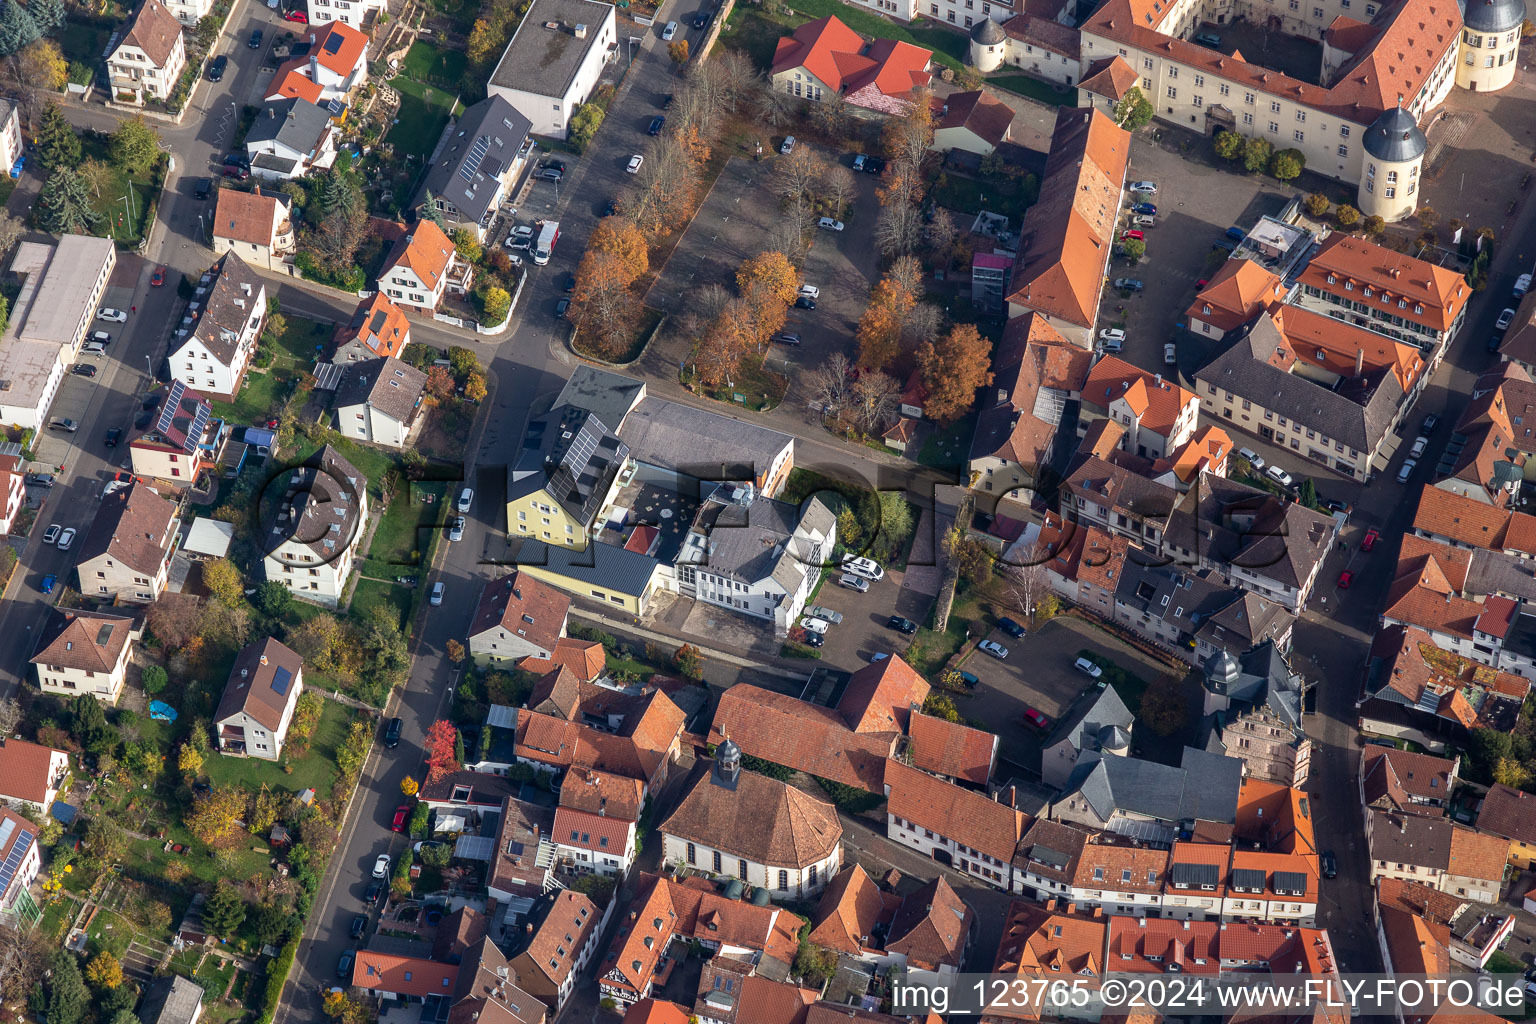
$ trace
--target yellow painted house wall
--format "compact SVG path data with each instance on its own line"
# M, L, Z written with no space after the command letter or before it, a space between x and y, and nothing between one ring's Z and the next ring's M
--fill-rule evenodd
M1536 847L1519 840L1510 840L1508 862L1512 865L1522 870L1529 870L1536 865Z
M584 526L568 515L543 489L507 503L507 519L511 536L530 538L577 550L585 550L588 540Z
M654 574L641 595L637 596L609 590L582 580L567 577L550 567L530 564L519 564L519 570L575 596L604 604L608 608L619 610L638 616L645 612L651 595L656 587Z

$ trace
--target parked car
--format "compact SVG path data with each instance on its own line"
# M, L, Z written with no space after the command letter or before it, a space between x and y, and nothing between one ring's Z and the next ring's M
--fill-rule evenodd
M531 246L535 232L531 225L517 225L509 234L505 242L507 249L526 249Z
M1207 32L1201 32L1193 36L1193 41L1198 44L1210 48L1215 48L1219 46L1221 42L1221 37L1213 33Z
M302 24L308 24L308 18L306 12L299 10L294 10L287 12L284 16L284 21Z
M1177 361L1177 348L1176 344L1172 342L1164 343L1163 350L1163 360L1166 365L1176 365Z
M1121 241L1132 240L1144 241L1145 237L1144 232L1138 229L1131 229L1122 232L1121 237Z
M1010 617L1003 617L996 623L996 628L1015 639L1019 639L1027 636L1027 630Z
M122 428L110 428L106 433L104 441L106 447L110 448L116 447L123 434Z
M1246 233L1239 227L1234 226L1228 228L1225 233L1225 237L1235 242L1241 242L1246 237Z
M795 332L779 332L773 336L773 341L780 344L795 346L799 346L802 342L801 336Z
M697 30L705 28L708 24L710 19L709 13L702 10L696 13L692 21L692 27Z
M1026 707L1022 715L1023 719L1029 724L1039 729L1043 732L1047 731L1051 728L1052 720L1040 711L1031 707Z
M885 162L879 158L862 154L855 157L852 166L855 171L877 175L883 172Z
M1532 275L1528 273L1519 276L1514 284L1512 292L1514 298L1518 299L1523 297L1530 289L1532 282Z
M1514 308L1506 308L1501 311L1498 317L1495 325L1496 329L1502 331L1507 329L1511 324L1516 312Z
M841 574L837 582L842 587L856 591L860 593L864 593L868 591L870 585L870 581L862 577L846 572Z
M73 419L67 418L55 418L50 425L51 429L72 433L78 430L78 424Z
M905 617L893 615L887 619L887 627L908 635L915 634L918 625Z
M1144 202L1138 202L1131 206L1131 212L1134 214L1154 216L1157 214L1158 210L1155 204Z
M39 586L40 592L46 595L52 593L57 581L57 576L50 574L44 576L40 582Z
M1347 570L1340 573L1337 584L1338 589L1349 589L1351 585L1353 573Z
M248 40L248 47L252 49L260 49L264 35L263 30L258 28L253 30Z
M445 586L444 581L437 581L434 584L430 594L429 603L433 606L440 606L443 601Z
M960 670L955 670L955 674L958 678L960 682L968 688L973 689L980 685L980 680L978 676L968 671Z
M804 609L803 614L808 617L814 617L825 621L832 625L840 625L843 621L843 614L821 605L812 605Z
M1074 662L1074 668L1078 671L1083 673L1096 680L1102 677L1103 672L1102 667L1085 657L1078 657Z
M1320 865L1323 877L1326 879L1334 879L1337 875L1337 863L1335 855L1332 850L1324 850L1320 856Z
M1115 342L1123 344L1126 338L1126 334L1123 329L1115 328L1106 328L1100 330L1098 335L1100 342Z
M44 532L42 538L44 544L49 545L56 543L59 535L62 531L62 527L57 524L51 524Z
M388 887L383 880L372 879L365 890L364 897L364 903L371 906L377 903Z
M390 719L387 725L384 736L384 744L386 748L393 748L398 745L403 727L403 719L397 716Z
M1409 458L1403 463L1397 475L1397 482L1401 484L1405 484L1412 475L1416 468L1417 463L1415 459Z
M1143 291L1143 282L1139 279L1124 277L1115 279L1114 283L1114 287L1119 290L1138 292Z
M799 296L808 297L812 299L819 299L820 294L819 287L808 284L802 284L799 288L797 293Z
M1144 180L1131 183L1127 188L1130 192L1149 195L1154 195L1158 192L1157 185L1153 182Z
M106 352L105 344L101 342L91 341L86 344L82 349L82 354L89 356L104 356Z
M803 642L806 647L819 648L823 646L825 641L823 635L815 632L807 632L804 637Z
M52 487L54 483L54 475L42 472L32 472L25 475L25 480L26 484L48 488Z
M843 222L829 217L823 217L818 219L818 227L821 229L836 232L842 232L845 226Z
M150 287L162 287L166 279L166 268L162 266L156 268L150 279Z
M1427 435L1432 434L1438 425L1438 416L1434 414L1427 414L1421 422L1421 433Z
M127 319L127 314L122 310L111 308L101 308L97 314L97 319L106 322L125 323Z
M456 516L451 524L448 536L451 542L457 542L462 540L466 523L464 516Z
M94 365L87 363L77 363L72 366L72 373L89 378L93 378L97 371Z
M1271 465L1265 471L1266 475L1279 484L1284 487L1289 488L1293 486L1294 481L1292 476L1277 465Z
M1008 649L999 644L994 641L988 640L984 640L978 643L978 649L999 660L1006 659L1008 655Z
M661 132L664 126L666 120L664 116L657 115L652 118L647 129L648 134L652 136L658 136Z
M1338 499L1325 499L1320 502L1323 507L1331 512L1342 513L1347 517L1353 513L1353 506L1348 502Z
M202 177L197 179L194 185L194 198L198 200L207 200L209 197L213 188L213 179L208 177Z
M472 488L464 487L458 497L456 507L458 512L463 513L469 512L472 506L474 496L474 492Z
M626 166L627 173L632 174L637 174L643 164L644 159L642 155L637 154L631 156Z
M1267 465L1264 459L1251 449L1244 447L1238 449L1237 455L1247 461L1255 472L1263 472Z
M1365 534L1361 544L1361 550L1367 553L1371 551L1380 537L1380 533L1376 528L1372 527Z
M403 804L397 807L392 820L390 828L393 832L404 832L408 818L411 812L411 806Z
M873 560L865 557L849 556L843 560L841 567L845 572L864 577L872 581L878 581L883 579L885 572L882 566Z
M60 550L68 550L76 536L77 532L75 528L65 528L60 535L58 540L57 545Z
M569 296L562 296L557 302L554 312L555 317L562 320L566 318L570 306L572 301Z
M222 54L217 56L208 64L206 74L207 79L212 82L217 82L221 81L227 68L228 62L228 56Z
M342 953L338 959L336 970L336 977L340 980L350 980L355 955L353 951L347 950ZM366 917L364 920L366 925Z
M1238 243L1228 238L1224 237L1216 240L1213 244L1213 248L1230 252L1235 250Z
M806 631L813 634L826 634L830 624L823 620L813 617L807 616L802 618L800 625Z
M1131 223L1134 227L1143 228L1150 228L1155 226L1156 220L1153 215L1140 214L1132 216Z
M88 338L88 342L100 344L104 346L110 343L112 339L110 334L105 331L92 331Z
M361 940L364 936L366 932L368 924L368 917L365 913L354 916L351 923L350 930L351 937L355 940Z
M669 21L665 26L662 33L662 39L665 41L672 41L676 36L678 29L678 23L675 21Z
M1497 353L1500 349L1502 345L1502 335L1495 333L1488 338L1485 346L1487 351L1491 353Z
M1416 437L1409 452L1410 456L1416 459L1423 455L1427 447L1429 440L1427 436L1421 435Z
M225 177L234 178L241 181L249 179L250 175L250 170L248 166L225 163L221 169L221 174Z
M381 854L377 856L372 869L372 877L377 878L387 878L389 873L391 864L391 858L389 854Z
M808 295L801 294L797 297L795 303L796 308L811 310L815 310L817 307L816 299Z
M789 155L794 149L796 142L795 137L791 135L786 137L779 149L780 155Z
M551 167L544 167L539 170L536 176L538 179L556 182L563 180L564 174L562 170Z

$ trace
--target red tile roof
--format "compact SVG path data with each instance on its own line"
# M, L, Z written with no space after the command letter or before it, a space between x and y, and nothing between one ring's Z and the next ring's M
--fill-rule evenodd
M799 26L792 35L778 39L771 71L775 75L802 67L828 88L850 95L871 86L882 96L904 98L915 88L926 85L932 77L926 70L933 53L905 42L888 39L877 39L866 47L865 40L832 14Z
M1147 372L1115 356L1103 357L1091 370L1082 392L1083 404L1097 410L1106 410L1117 401L1125 401L1140 418L1142 426L1166 438L1172 436L1179 418L1191 405L1198 406L1198 397L1169 378Z
M888 952L906 955L909 970L936 971L946 968L958 969L975 922L975 915L941 875L904 898L891 923L885 947Z
M820 795L814 795L788 783L750 771L740 771L734 787L717 784L711 771L699 776L672 814L659 826L662 833L713 848L731 856L777 868L803 869L826 860L836 851L844 833L835 807Z
M644 786L640 781L582 766L573 766L566 775L559 794L559 806L566 807L628 821L638 821L644 803Z
M1481 804L1476 824L1478 829L1500 836L1508 840L1516 840L1536 846L1536 795L1495 782L1489 789Z
M959 780L984 785L990 780L999 742L997 735L973 727L922 714L912 714L909 725L912 764L919 769Z
M1277 852L1316 855L1317 849L1309 799L1304 791L1286 786L1249 777L1244 779L1240 791L1233 836L1258 844L1263 848Z
M801 988L791 984L774 981L754 972L742 980L735 1024L804 1024L819 995L817 991Z
M443 964L427 959L395 955L372 950L359 950L354 961L351 984L356 987L423 998L428 995L451 997L457 985L460 969L459 965Z
M689 1024L691 1018L689 1012L677 1004L654 998L648 997L632 1004L624 1016L621 1024Z
M552 651L564 632L570 599L566 594L526 573L515 571L508 576L487 583L483 588L468 633L470 638L499 627L542 649Z
M862 867L855 863L847 866L835 875L820 898L808 937L809 941L829 949L856 956L872 944L877 926L889 923L902 901L894 894L882 892Z
M135 620L131 617L109 612L98 612L82 609L53 609L39 641L38 652L30 659L32 664L106 673L112 673L123 658L135 626Z
M1005 864L1010 863L1029 819L1026 814L981 793L948 783L895 760L886 762L885 785L889 813L970 847Z
M930 690L929 684L901 657L893 656L859 669L850 677L838 706L839 711L850 729L856 732L877 734L905 730L912 709L921 707Z
M330 21L317 28L312 28L308 37L312 43L310 52L320 64L344 79L353 72L363 58L367 46L368 38L363 32L341 21Z
M543 973L553 987L558 988L571 973L577 957L602 918L601 910L584 894L570 889L562 889L554 898L553 903L541 922L537 925L522 954Z
M1220 971L1218 944L1221 933L1220 922L1215 920L1183 921L1163 918L1116 915L1109 919L1107 968L1112 971L1147 973L1165 973L1175 971L1182 974L1217 975Z
M1508 841L1501 837L1485 834L1458 825L1452 829L1447 873L1468 878L1498 882L1502 880L1509 849Z
M67 753L58 749L14 738L8 739L0 738L0 781L0 795L34 804L42 807L47 804L47 791L57 780L52 777L51 770L54 754L64 754L67 762Z
M1117 842L1100 841L1085 844L1078 858L1073 885L1090 888L1102 887L1128 892L1161 893L1167 876L1169 861L1169 851L1145 847L1135 847Z
M1184 315L1213 325L1223 331L1230 331L1252 319L1261 310L1283 301L1286 290L1279 277L1251 260L1225 260L1197 296Z
M274 84L269 87L267 99L295 97L320 106L322 93L322 86L308 78L304 71L308 62L300 57L280 64L273 79Z
M1444 803L1449 801L1452 774L1458 768L1455 761L1427 754L1368 745L1363 751L1361 777L1367 804L1380 797L1390 795L1401 808L1410 805L1408 798L1415 796ZM1416 804L1412 808L1422 813L1443 814L1445 809Z
M749 684L737 684L722 693L709 735L710 742L718 743L728 735L746 754L874 793L882 792L885 759L894 752L899 733L895 731L864 735L851 730L838 712Z
M361 342L370 352L382 357L399 357L409 339L410 324L404 312L383 293L379 292L359 306L351 322L358 326L342 342L354 340Z
M1006 140L1015 115L1012 108L981 90L952 93L944 99L944 114L932 125L936 131L953 128L965 128L984 141L995 146Z
M258 185L250 194L233 188L219 189L212 230L216 237L265 246L274 245L276 228L286 219L288 207L287 197L263 191Z
M520 669L542 675L560 668L566 669L579 681L590 681L596 679L606 667L606 652L600 642L580 640L569 637L563 637L556 642L551 659L525 658L516 665Z
M556 843L611 856L622 860L628 847L629 834L635 823L630 820L615 818L567 807L560 807L555 810L552 837Z
M387 268L386 273L398 266L402 266L412 271L427 288L434 289L453 259L455 246L434 222L424 219L415 224Z
M1053 901L1049 904L1015 901L1010 905L993 970L996 974L1032 976L1099 975L1105 970L1104 954L1107 937L1106 921L1100 914L1088 915L1060 912Z
M1298 285L1309 286L1331 294L1344 295L1346 281L1354 284L1349 300L1390 311L1392 316L1440 331L1448 330L1473 292L1461 274L1342 232L1334 232L1323 241L1297 280ZM1401 9L1435 7L1437 0L1409 0ZM1406 300L1407 308L1399 308L1398 300Z
M1079 84L1081 88L1118 102L1134 87L1138 87L1140 77L1124 58L1116 56L1111 58L1100 58L1089 65L1087 73Z

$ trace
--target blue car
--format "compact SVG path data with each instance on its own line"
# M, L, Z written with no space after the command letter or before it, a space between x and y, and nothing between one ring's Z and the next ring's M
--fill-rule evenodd
M1131 207L1133 213L1142 215L1155 216L1157 212L1157 208L1155 204L1143 202L1138 202Z
M57 581L57 576L49 574L43 577L40 585L40 589L43 594L51 594Z

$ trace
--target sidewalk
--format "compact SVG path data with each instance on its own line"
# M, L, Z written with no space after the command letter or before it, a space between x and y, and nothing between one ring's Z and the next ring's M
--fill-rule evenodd
M717 662L797 681L802 681L810 671L821 666L819 662L798 660L798 664L806 666L802 670L794 671L779 665L756 661L699 643L698 638L676 631L663 631L637 623L630 619L620 619L589 610L579 605L572 605L572 617L645 639L670 644L686 643L697 647L706 658Z

